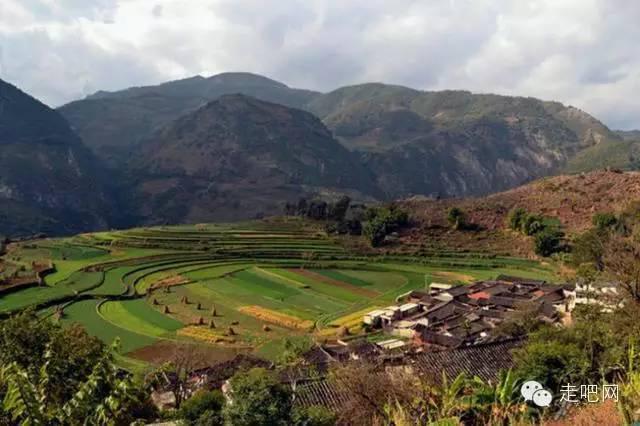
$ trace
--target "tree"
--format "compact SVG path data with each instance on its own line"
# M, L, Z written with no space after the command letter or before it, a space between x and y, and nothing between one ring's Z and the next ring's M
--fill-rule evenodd
M572 257L572 262L576 265L587 264L591 264L599 270L600 270L604 267L603 260L605 244L608 239L608 235L601 232L596 229L591 229L574 238L571 249Z
M337 221L343 221L349 208L351 201L350 197L344 195L337 201L329 206L329 219Z
M536 254L546 257L550 256L552 254L562 250L561 243L562 243L563 233L557 230L549 228L546 228L541 231L536 233L534 239L534 250Z
M306 216L308 212L308 204L306 199L304 198L300 198L297 205L296 212L298 216Z
M447 220L451 227L456 230L464 228L466 223L465 217L465 213L459 207L453 207L448 210Z
M0 364L3 370L0 380L0 398L5 397L5 409L16 421L46 424L74 424L83 422L85 417L90 424L106 424L108 417L130 422L138 418L151 418L153 414L145 387L117 368L114 362L114 348L107 348L98 340L90 336L77 324L65 329L46 318L40 318L32 311L26 311L0 322Z
M98 339L88 335L80 325L74 325L65 329L49 320L38 318L33 311L25 311L0 323L0 365L7 365L15 363L18 368L30 375L38 375L45 366L45 355L49 352L46 366L48 373L46 394L56 403L61 405L70 398L77 389L77 385L84 380L91 372L96 362L102 357L105 347Z
M328 204L324 201L320 200L312 200L309 205L307 212L307 217L314 220L323 220L327 219Z
M531 214L527 214L522 221L522 231L524 235L531 236L537 234L545 229L544 220L541 215Z
M518 231L522 230L524 220L527 215L527 211L522 208L514 208L509 212L508 217L508 221L509 227L513 230Z
M378 218L374 218L374 219L367 222L364 226L362 232L370 243L372 247L377 247L381 245L385 238L387 234L387 226L384 220Z
M625 325L620 321L621 312L607 313L598 305L579 306L572 312L573 322L572 327L561 328L546 326L531 334L526 345L520 349L516 350L514 356L519 376L529 380L538 380L556 392L560 385L570 382L575 383L595 383L604 379L612 382L618 380L621 369L624 365L629 341L637 340L640 335L636 320L632 320L629 324Z
M383 243L386 236L390 233L405 227L409 224L409 216L406 211L393 204L388 207L383 207L371 208L366 211L366 217L367 221L363 227L362 232L373 247L379 246Z
M280 383L273 373L261 368L254 369L234 375L230 381L229 400L223 411L224 419L228 424L250 426L275 425L289 425L291 421L292 400L290 391Z
M555 339L549 339L544 341L538 337L529 341L525 347L514 351L514 358L517 368L517 375L528 380L536 380L556 393L562 384L572 382L578 382L589 365L585 354L576 344L568 344Z
M281 377L284 377L291 387L292 395L292 399L295 400L298 381L304 378L312 378L316 376L314 369L305 362L303 355L313 348L313 341L309 338L285 338L283 345L283 350L277 360L277 366Z
M339 413L340 420L361 419L363 424L371 423L370 419L375 416L385 418L385 407L390 400L398 400L402 405L411 400L404 395L405 388L399 385L393 386L389 376L377 373L374 366L366 363L353 363L346 365L341 365L331 371L330 378L339 384L349 396L349 400Z
M189 379L189 375L199 366L203 357L203 349L197 345L191 344L181 344L176 346L170 360L166 363L158 370L151 373L151 376L156 378L161 377L168 373L174 377L169 384L169 390L174 394L176 402L176 408L179 409L182 403L188 396L188 388L187 383Z
M212 391L202 390L197 392L188 399L183 402L178 413L178 417L190 425L222 425L222 411L225 401L224 397L220 391Z
M610 239L606 246L603 261L603 265L607 273L619 286L633 303L640 303L640 244L627 238L619 236Z

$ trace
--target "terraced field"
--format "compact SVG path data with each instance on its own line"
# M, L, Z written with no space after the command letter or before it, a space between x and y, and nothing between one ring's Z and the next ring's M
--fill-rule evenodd
M122 363L161 362L163 353L169 354L173 346L184 343L198 345L221 355L246 351L257 352L268 357L276 357L279 341L292 336L310 336L317 339L333 339L346 328L353 333L361 332L361 315L368 310L391 303L400 295L413 289L424 288L429 282L462 282L493 277L502 273L553 280L552 267L527 260L487 256L480 253L439 252L413 257L364 255L349 252L322 232L318 226L294 219L228 225L200 225L148 228L80 235L72 238L45 240L20 244L10 254L25 263L51 259L57 270L46 278L45 284L0 296L0 315L8 315L32 306L45 316L61 310L63 324L79 322L90 332L109 343L118 336L124 356Z

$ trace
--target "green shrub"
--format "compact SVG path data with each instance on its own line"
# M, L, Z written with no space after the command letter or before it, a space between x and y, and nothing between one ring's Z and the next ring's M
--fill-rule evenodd
M376 218L366 223L362 230L362 232L366 237L372 247L377 247L381 245L388 232L386 224L383 220Z
M562 243L563 233L555 229L545 228L535 234L534 243L534 250L536 254L547 257L556 252L562 251Z
M527 211L522 208L514 208L509 212L508 217L508 222L509 226L512 230L521 231L522 229L524 220L527 215Z
M252 426L265 425L290 425L292 414L292 407L291 390L280 383L279 379L272 373L264 369L256 368L245 372L237 373L230 381L230 389L229 396L232 402L224 406L224 419L227 424Z
M602 267L602 261L604 254L604 245L606 241L606 234L600 232L596 229L593 229L586 231L575 238L572 245L572 260L575 265L585 264L586 263L594 265L599 271Z
M409 216L407 212L395 206L386 208L382 207L369 209L366 214L367 222L362 228L362 232L367 238L371 245L374 247L381 245L388 234L406 226L409 224Z
M221 411L225 402L224 397L220 391L199 391L181 404L180 409L177 416L188 424L203 424L208 423L212 425L222 424Z
M448 210L447 216L447 220L451 227L456 230L464 228L466 222L465 219L465 214L463 210L457 207L453 207Z
M297 426L332 426L336 424L336 415L323 406L311 406L306 408L296 408L293 413L293 424Z
M614 228L618 224L618 220L616 216L612 213L596 213L592 218L592 222L595 227L599 230L606 230Z
M544 219L542 216L534 214L528 214L523 218L521 231L528 236L536 235L535 234L542 231L545 227L544 223Z

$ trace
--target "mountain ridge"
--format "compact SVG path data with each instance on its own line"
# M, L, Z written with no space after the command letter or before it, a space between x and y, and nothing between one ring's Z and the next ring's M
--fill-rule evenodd
M72 130L61 115L9 83L0 80L0 235L29 234L34 232L59 233L73 233L93 229L103 229L107 227L112 211L109 200L110 196L100 163Z
M543 176L564 171L584 171L602 166L602 154L611 155L613 164L624 167L636 167L631 147L621 143L622 138L595 118L577 108L535 98L473 93L461 90L423 91L402 86L371 83L342 87L326 94L291 88L270 78L248 73L225 73L208 77L198 76L154 86L144 86L106 94L95 94L88 99L63 106L60 110L97 154L117 167L131 154L131 147L148 139L154 132L181 117L226 94L238 93L312 112L331 130L338 141L358 155L362 164L378 177L376 185L381 188L387 199L418 194L448 196L478 195L506 189Z
M286 106L301 107L314 92L298 89L292 89L283 84L264 77L248 73L223 73L206 78L201 76L163 83L158 85L137 87L114 92L97 92L84 99L69 103L58 108L90 148L99 156L113 166L117 166L128 156L130 148L179 117L194 111L207 103L223 95L243 92L258 99L277 102ZM117 125L109 125L104 123L117 123Z
M198 76L153 86L144 86L113 92L99 92L61 107L49 120L59 124L38 130L37 111L18 114L31 120L26 124L16 120L1 130L32 140L36 134L51 144L59 132L66 145L76 146L86 168L94 170L97 197L129 216L105 214L98 224L85 219L85 228L153 223L236 219L279 213L277 206L301 197L332 196L346 193L360 200L383 201L422 195L439 198L476 196L504 190L547 176L567 171L579 172L608 167L627 169L640 168L640 150L631 133L615 133L598 120L578 108L528 97L515 97L459 91L421 91L402 86L371 83L340 88L328 93L293 89L275 80L249 73L227 73L206 77ZM46 149L37 148L29 161L33 162ZM11 153L12 159L29 157L24 153ZM57 153L58 163L70 162ZM270 137L281 142L269 146Z
M379 192L368 173L347 150L336 141L319 119L307 112L241 95L225 95L178 119L155 133L147 143L140 144L134 151L133 159L128 168L136 187L150 207L141 213L143 217L169 222L244 219L270 214L282 214L284 202L295 201L302 196L312 197L319 192L329 189L354 194L359 197L373 199Z

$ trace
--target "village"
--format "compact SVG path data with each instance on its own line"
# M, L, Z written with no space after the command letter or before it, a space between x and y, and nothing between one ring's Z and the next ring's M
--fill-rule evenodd
M397 298L397 304L368 312L361 318L367 332L363 335L345 336L331 342L319 343L301 357L305 362L292 374L283 374L282 381L292 386L298 386L299 397L298 404L306 406L320 405L336 410L349 399L338 382L327 380L327 373L333 367L350 363L365 362L387 370L396 368L439 380L443 374L452 379L461 373L489 381L496 380L499 371L511 368L513 364L512 351L524 343L522 336L512 336L495 332L510 315L520 310L534 312L538 320L559 326L569 323L576 304L597 302L584 296L585 288L573 285L559 285L543 281L500 275L494 280L478 281L471 284L452 284L432 282L422 290L414 290ZM269 363L258 358L243 355L226 363L213 367L194 371L186 385L194 390L204 387L225 389L226 380L237 370L256 366L270 368ZM167 376L165 386L154 391L154 399L161 408L170 408L173 403L173 395L169 391L171 379Z
M487 343L498 338L493 332L513 311L525 309L535 309L538 319L550 323L562 323L568 320L576 304L576 288L572 285L558 285L536 280L500 275L494 280L478 281L470 285L460 285L432 282L427 290L415 290L400 298L401 303L381 309L374 310L364 315L362 322L372 330L381 330L393 338L377 342L382 349L393 349L410 345L420 350L451 348Z

